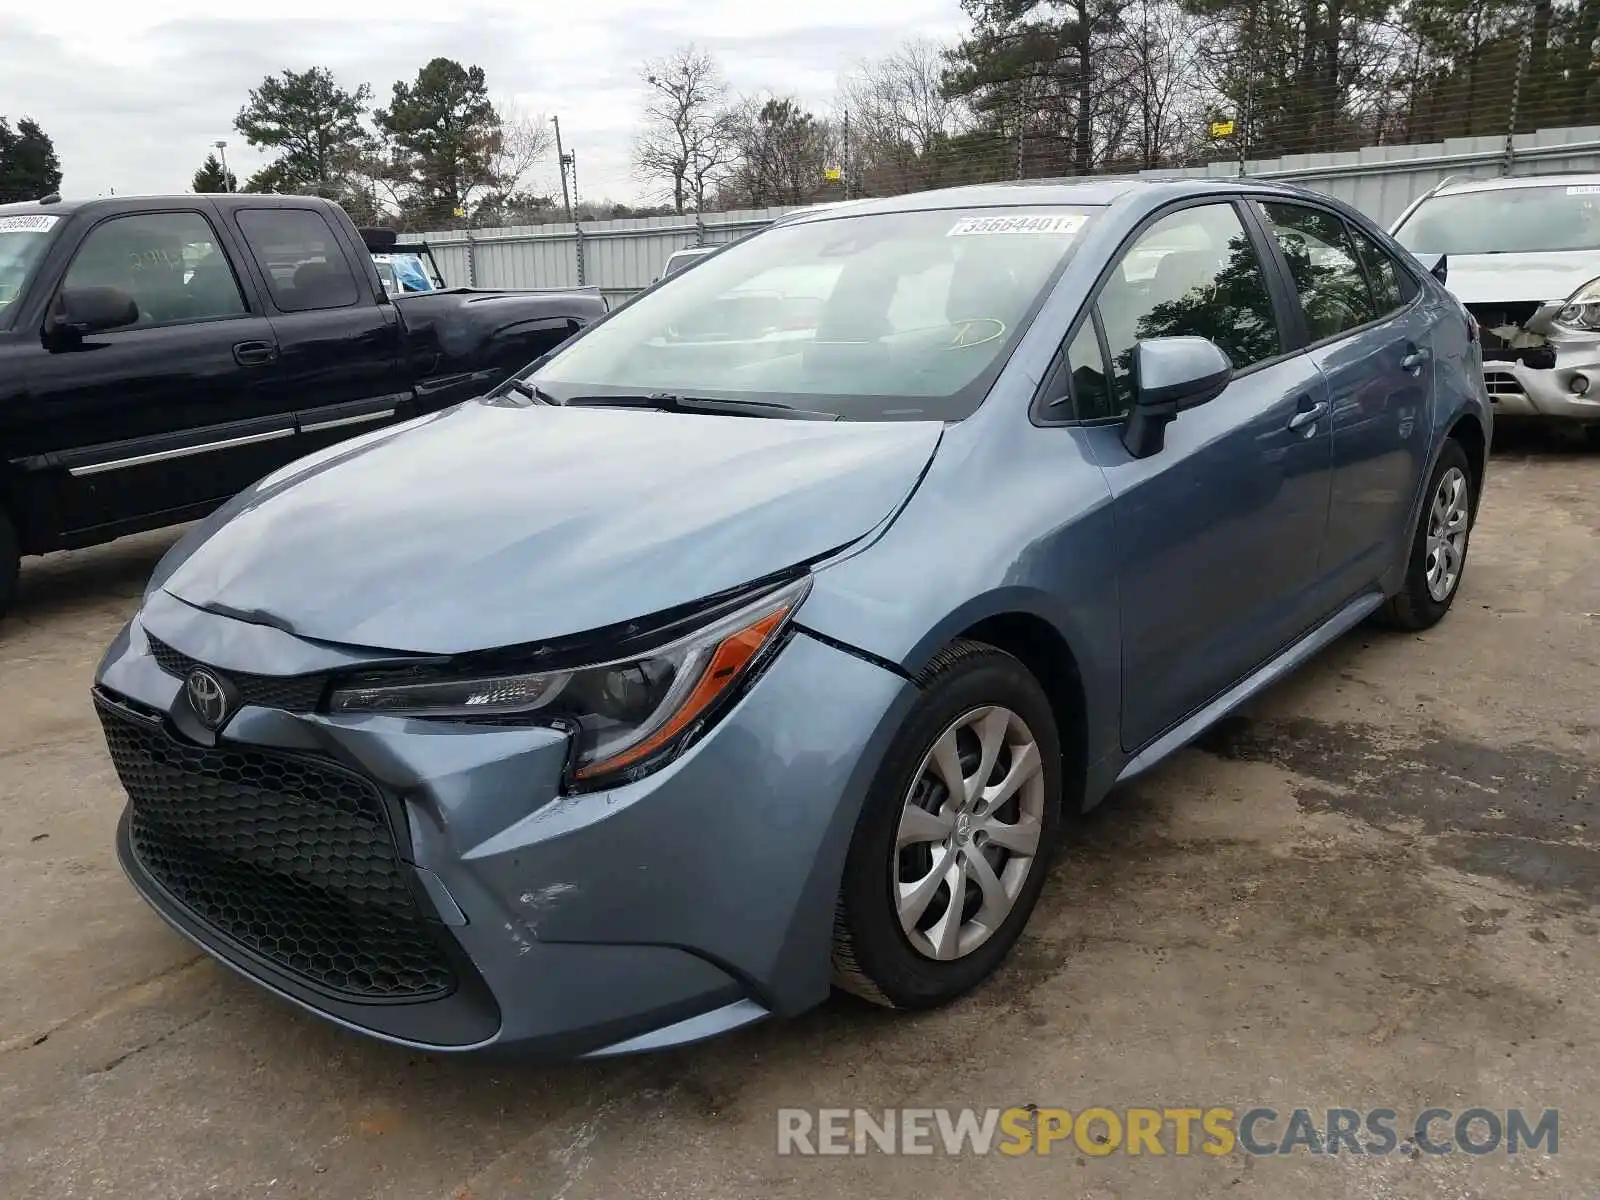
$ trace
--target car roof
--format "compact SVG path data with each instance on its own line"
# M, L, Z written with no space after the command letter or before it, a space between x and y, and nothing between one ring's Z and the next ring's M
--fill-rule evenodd
M1103 207L1139 192L1156 201L1218 192L1269 195L1315 195L1323 201L1329 198L1291 185L1239 176L1150 178L1129 176L1092 176L1075 178L1002 181L917 192L890 197L830 203L787 214L780 221L785 224L845 216L969 208L1061 205Z
M1478 192L1567 185L1568 186L1584 185L1600 187L1600 173L1572 173L1473 179L1447 180L1438 187L1433 195L1460 194Z

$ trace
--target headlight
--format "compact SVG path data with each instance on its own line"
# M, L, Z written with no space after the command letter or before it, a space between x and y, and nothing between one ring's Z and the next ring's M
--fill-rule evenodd
M330 711L432 717L525 719L570 728L576 741L572 775L575 784L593 788L601 778L617 783L637 776L680 751L738 690L739 683L770 653L810 585L809 577L766 594L647 654L565 670L472 672L430 667L379 672L346 680L330 697Z
M1567 327L1589 331L1600 331L1600 278L1587 283L1574 292L1556 317L1558 323Z

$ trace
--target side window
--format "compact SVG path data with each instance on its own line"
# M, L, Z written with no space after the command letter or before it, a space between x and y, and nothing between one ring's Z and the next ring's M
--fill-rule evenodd
M249 209L238 212L238 224L264 274L275 305L285 313L354 306L360 295L359 285L329 224L320 213L306 209Z
M1305 314L1310 340L1317 342L1376 319L1379 313L1343 221L1331 213L1294 204L1266 203L1262 206L1290 269Z
M1213 340L1227 355L1237 372L1281 353L1282 342L1261 262L1232 204L1212 203L1183 209L1156 222L1136 240L1102 290L1098 304L1112 362L1114 412L1130 407L1132 396L1131 375L1135 344L1142 339L1195 334Z
M1067 351L1067 368L1070 373L1072 395L1077 420L1091 420L1116 416L1127 410L1127 405L1115 403L1093 319L1084 321Z
M1386 315L1400 308L1410 297L1410 279L1402 273L1392 256L1362 231L1351 227L1350 233L1367 274L1379 315Z
M113 286L130 295L138 306L137 327L229 318L246 314L247 308L232 269L205 216L192 212L132 214L105 220L90 231L67 270L61 287Z

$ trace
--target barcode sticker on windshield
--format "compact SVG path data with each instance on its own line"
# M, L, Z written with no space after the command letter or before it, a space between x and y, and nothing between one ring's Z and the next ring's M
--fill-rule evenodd
M1565 190L1567 195L1593 195L1600 194L1600 185L1576 185L1568 186Z
M949 230L947 236L958 236L992 234L1024 234L1072 236L1085 224L1087 218L1080 214L1045 214L1037 215L970 217L961 220Z
M39 214L4 217L0 217L0 232L48 232L60 218L54 215Z

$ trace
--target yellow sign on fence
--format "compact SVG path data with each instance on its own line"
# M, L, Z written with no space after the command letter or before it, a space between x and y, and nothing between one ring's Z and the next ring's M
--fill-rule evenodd
M1210 123L1210 135L1214 138L1220 138L1232 136L1235 130L1235 122L1231 119L1214 121Z
M842 176L841 168L836 167L829 167L824 169L823 173L825 181L832 182L837 182L841 180Z

